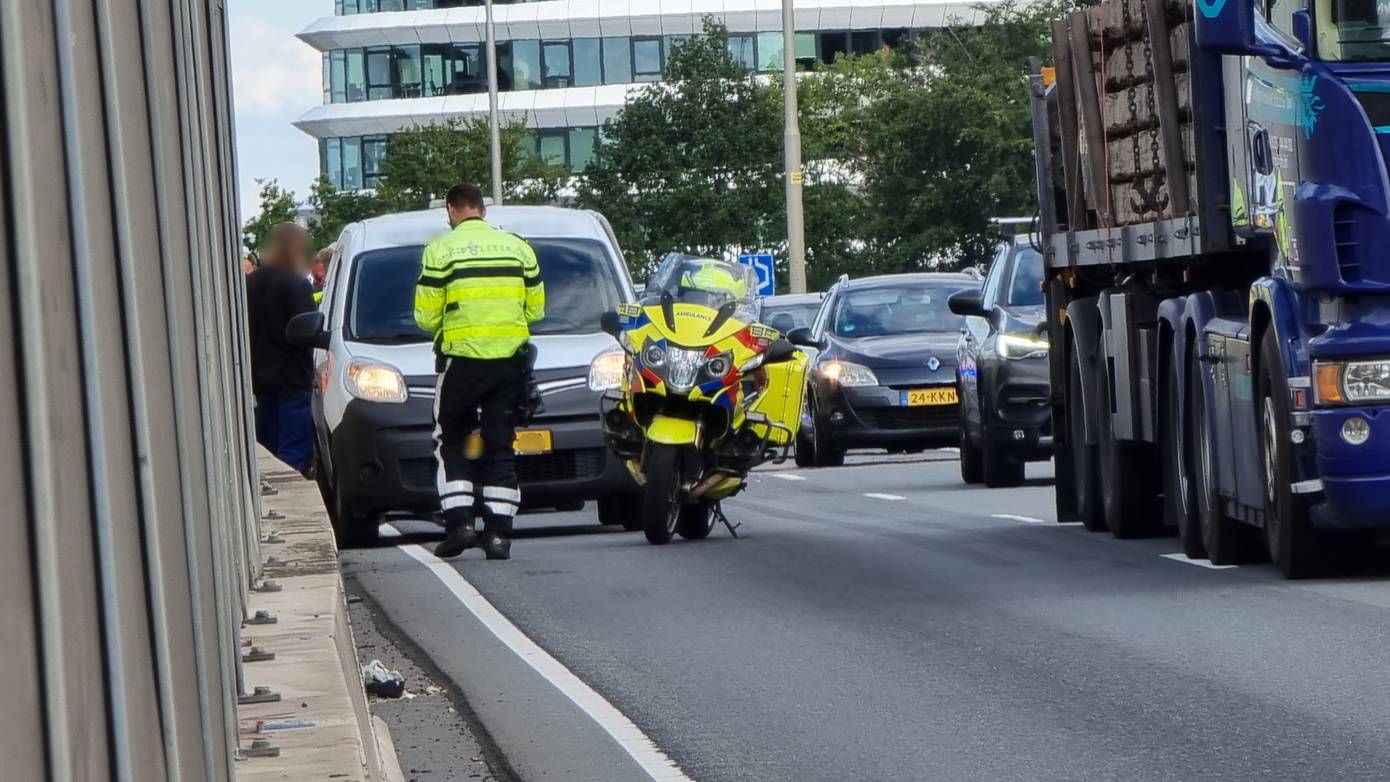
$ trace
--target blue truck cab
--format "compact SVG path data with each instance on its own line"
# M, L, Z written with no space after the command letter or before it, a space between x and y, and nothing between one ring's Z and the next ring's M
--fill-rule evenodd
M1178 531L1187 555L1223 563L1270 557L1288 578L1325 572L1335 550L1390 526L1390 125L1390 7L1367 0L1105 0L1053 23L1054 69L1036 69L1032 79L1038 182L1050 321L1052 399L1057 432L1058 514L1125 537Z

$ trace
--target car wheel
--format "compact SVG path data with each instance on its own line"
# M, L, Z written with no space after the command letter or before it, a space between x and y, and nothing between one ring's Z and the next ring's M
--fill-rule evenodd
M983 475L982 455L978 446L976 446L971 436L965 405L961 403L960 408L960 436L959 440L960 462L960 472L963 482L967 484L979 484L984 480Z
M823 434L825 428L814 411L811 416L812 430L811 434L812 446L812 458L815 466L824 467L842 466L845 458L845 450L833 446Z
M815 466L815 460L814 445L806 435L804 431L798 431L795 444L794 453L794 463L799 467L806 468Z
M340 550L373 546L378 541L380 518L375 514L364 511L347 502L335 488L327 505L336 544Z
M643 529L642 516L642 501L643 495L639 493L614 492L596 501L600 524L607 525L621 525L625 531L637 531Z
M1023 483L1025 475L1025 462L1011 459L1005 450L999 446L986 441L982 449L982 481L989 488L1015 487Z

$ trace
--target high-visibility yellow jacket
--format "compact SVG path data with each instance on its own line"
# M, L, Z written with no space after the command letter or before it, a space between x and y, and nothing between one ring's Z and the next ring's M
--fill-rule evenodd
M488 359L511 357L529 338L529 325L544 317L544 289L535 253L524 239L493 227L481 219L469 219L425 245L421 274L416 287L414 313L417 324L424 330L435 335L440 352L449 356Z

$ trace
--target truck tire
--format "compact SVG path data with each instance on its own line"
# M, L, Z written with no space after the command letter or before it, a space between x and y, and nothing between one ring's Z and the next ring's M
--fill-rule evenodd
M1165 523L1174 527L1179 534L1184 554L1191 559L1206 559L1207 553L1202 543L1200 523L1197 515L1191 481L1193 461L1191 457L1182 410L1180 393L1182 369L1174 367L1169 373L1164 396L1161 405L1161 451L1163 463L1163 503Z
M1085 410L1081 384L1082 380L1080 359L1076 345L1073 341L1068 347L1066 416L1069 450L1072 457L1072 470L1076 515L1088 531L1097 532L1107 529L1096 483L1098 470L1096 448L1085 443Z
M1265 500L1265 538L1270 557L1286 579L1297 579L1317 575L1327 566L1329 553L1325 538L1311 524L1306 503L1289 489L1295 478L1290 450L1288 388L1283 375L1276 333L1272 327L1266 330L1260 345L1260 370L1256 396L1259 421L1261 462L1264 468Z
M961 479L968 485L979 484L984 480L982 458L981 451L974 443L971 437L964 402L960 406L960 439L959 450ZM957 395L963 400L963 396Z
M1222 510L1218 490L1210 428L1207 424L1206 402L1202 384L1203 369L1196 349L1191 352L1188 400L1192 413L1188 418L1189 430L1188 435L1194 457L1192 464L1192 488L1202 535L1202 543L1213 565L1238 564L1252 561L1258 556L1259 542L1256 529L1226 516Z
M642 493L613 492L597 501L599 522L604 525L621 525L624 530L637 531L643 529L642 516Z
M1114 435L1111 411L1114 407L1108 358L1101 359L1102 374L1099 379L1100 395L1098 407L1098 451L1101 503L1106 524L1117 539L1126 539L1150 536L1160 533L1162 527L1157 500L1156 472L1149 449L1141 445L1120 443Z

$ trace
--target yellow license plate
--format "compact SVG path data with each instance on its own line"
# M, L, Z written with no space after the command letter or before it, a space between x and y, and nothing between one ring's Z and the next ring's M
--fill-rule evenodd
M958 400L956 389L952 386L934 388L912 389L901 392L901 404L905 406L929 406L955 404Z
M553 447L551 430L523 430L516 432L513 448L517 454L541 454L550 452ZM475 433L470 435L465 447L465 455L472 460L482 456L482 441L480 435Z

